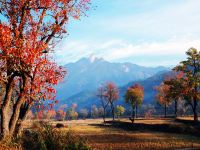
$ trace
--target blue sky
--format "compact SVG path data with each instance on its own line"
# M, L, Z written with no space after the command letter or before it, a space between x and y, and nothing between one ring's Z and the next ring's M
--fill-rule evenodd
M82 17L80 21L78 21L71 19L67 27L69 35L57 46L56 59L60 64L65 64L70 62L74 62L83 57L87 57L94 55L98 57L102 57L107 60L113 62L130 62L146 66L158 66L162 65L167 66L172 66L177 64L177 63L185 58L185 51L192 47L200 48L200 0L92 0L92 9L87 13L88 17Z

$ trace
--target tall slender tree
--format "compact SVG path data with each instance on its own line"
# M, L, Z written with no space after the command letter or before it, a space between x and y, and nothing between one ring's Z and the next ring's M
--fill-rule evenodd
M114 106L115 101L117 101L119 97L119 91L117 87L114 83L110 82L105 86L105 97L106 99L109 103L111 110L112 115L112 119L115 120L115 104Z
M104 123L106 122L105 117L106 119L106 110L109 104L109 100L108 102L106 99L105 87L101 86L98 88L97 95L99 98L100 99L103 110L102 115Z
M162 83L158 86L154 88L158 91L156 92L158 92L156 96L156 99L158 103L159 104L163 106L164 106L164 116L166 119L167 115L167 109L168 107L171 103L171 99L168 98L167 95L169 91L169 86L163 83Z

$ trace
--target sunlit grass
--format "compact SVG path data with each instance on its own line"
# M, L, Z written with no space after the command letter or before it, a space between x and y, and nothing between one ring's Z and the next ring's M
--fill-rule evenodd
M70 130L88 140L89 145L93 148L97 150L107 150L111 149L113 150L117 150L142 149L140 150L147 149L163 149L196 148L200 148L200 137L196 137L191 135L178 134L170 133L157 132L144 130L140 131L126 131L122 129L118 128L110 127L98 126L102 123L102 119L87 119L85 120L61 121L49 121L54 127L58 123L62 123L66 127L58 129L63 132L66 132ZM174 119L136 119L135 123L152 124L169 124L181 126L184 126L184 124L174 121ZM119 120L125 122L130 122L130 119L123 118ZM191 117L187 118L184 118L190 120ZM110 118L106 120L111 120Z
M72 125L62 129L63 131L72 130L77 134L81 135L82 137L87 138L90 145L92 147L98 150L99 149L101 150L108 149L118 150L127 149L125 150L132 149L166 149L191 148L200 148L200 138L195 136L179 134L167 133L148 131L126 131L122 129L110 128L100 126L96 126L88 124L89 123L94 121L89 120L89 122L86 121L88 120L84 120L85 124L78 124L76 121L76 124L70 124ZM162 120L135 120L140 123L155 124L172 123L174 122L170 119L166 119ZM122 119L122 121L129 121L126 119Z

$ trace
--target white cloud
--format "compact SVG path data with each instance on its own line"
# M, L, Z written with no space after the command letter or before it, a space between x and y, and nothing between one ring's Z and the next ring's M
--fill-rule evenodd
M185 51L191 47L195 47L200 48L200 39L196 40L184 39L173 39L175 40L164 41L166 42L161 42L145 43L137 45L131 44L127 44L123 46L116 48L112 49L112 53L109 54L111 55L107 55L106 58L110 60L115 60L128 57L131 56L135 56L154 55L156 58L156 56L165 55L183 55Z
M115 40L107 41L103 43L99 42L91 42L87 41L83 42L76 41L76 42L73 41L68 43L64 46L56 53L58 62L62 62L62 64L77 60L83 57L87 57L93 54L98 57L102 57L109 61L123 61L121 62L131 61L135 63L146 65L155 65L155 63L159 64L171 65L175 65L174 62L180 61L179 59L184 57L185 55L185 51L189 49L190 47L194 47L200 49L200 39L172 39L164 42L142 43L138 44L128 43L122 40ZM145 64L144 59L149 57L154 58L151 62L147 61L146 64ZM135 57L136 58L140 58L141 56L141 60L134 62ZM170 56L174 57L176 56L179 58L173 58L176 60L170 60L171 58ZM162 62L160 59L162 56Z

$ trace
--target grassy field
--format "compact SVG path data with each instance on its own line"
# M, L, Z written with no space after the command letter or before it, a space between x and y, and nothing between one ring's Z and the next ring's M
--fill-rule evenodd
M64 132L71 131L82 138L87 140L88 145L95 150L148 150L150 149L155 150L164 149L168 150L173 149L171 150L178 149L200 149L200 124L195 124L185 123L184 121L190 120L190 118L178 118L181 120L167 119L140 119L136 120L134 125L130 123L129 119L120 119L120 121L111 122L110 119L106 119L109 121L105 124L102 123L102 119L73 120L71 121L48 121L52 126L56 126L57 123L65 125L63 128L55 129ZM25 123L27 129L33 129L30 125L34 122L31 120ZM11 149L0 145L0 149Z
M118 128L108 124L105 126L102 125L102 120L98 119L87 119L89 120L66 121L61 123L65 124L65 128L59 129L64 131L71 130L85 139L87 139L89 144L93 149L100 150L117 150L152 149L172 149L195 148L200 149L200 137L187 134L177 133L179 134L172 133L153 131L148 130L130 131L123 128ZM177 126L186 126L179 122L175 122L171 119L157 119L155 120L136 120L136 124L156 124L154 125L161 124L169 124ZM128 122L128 119L121 119L122 122ZM57 122L53 122L54 126Z

